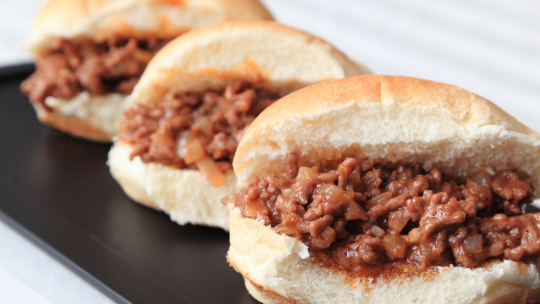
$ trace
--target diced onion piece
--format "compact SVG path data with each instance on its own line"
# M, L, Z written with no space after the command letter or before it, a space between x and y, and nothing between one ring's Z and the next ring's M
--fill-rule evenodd
M309 180L313 180L317 179L318 174L317 170L313 169L314 168L304 167L303 166L299 168L299 169L296 181L301 184L303 184Z
M313 237L311 241L311 245L315 248L323 249L326 248L330 247L330 245L334 242L336 235L335 231L330 227L326 227L317 238Z
M420 253L425 256L429 255L431 252L431 248L429 244L428 243L422 242L420 245Z
M492 197L492 194L491 189L475 182L470 179L467 179L467 188L469 188L473 194L478 196L481 199L488 200L486 201L491 201Z
M337 173L336 171L332 171L330 172L325 173L321 173L318 175L318 179L320 182L327 183L336 181L338 178Z
M405 226L406 226L410 219L410 218L407 214L403 212L397 211L398 212L393 212L389 215L388 220L388 225L391 230L401 232Z
M379 203L383 201L386 201L392 198L392 193L390 190L389 192L385 192L369 200L370 201L372 201L378 204Z
M367 220L368 218L367 214L356 202L352 201L348 209L345 214L345 218L347 221L360 219L363 220Z
M492 182L490 174L486 171L482 169L470 176L470 180L477 184L482 186L484 187L491 188L491 182Z
M473 254L473 257L476 262L479 263L479 264L483 262L487 259L489 254L489 249L488 251L486 247L486 250L483 249L482 252L476 253Z
M150 135L152 142L167 147L174 147L174 142L170 137L166 136L159 132L155 132Z
M186 157L185 156L183 150L183 148L187 143L193 136L191 131L190 130L186 130L186 131L181 132L179 136L177 138L176 149L177 154L182 158Z
M298 232L296 228L294 227L286 226L282 223L279 224L274 227L275 231L281 234L286 234L290 235L291 234L297 234Z
M503 220L507 218L508 217L504 214L500 213L495 215L494 214L493 219L498 220Z
M374 206L381 203L385 203L386 202L392 198L392 192L385 192L371 199L366 202L366 206L370 209Z
M284 189L282 192L282 196L286 198L290 198L292 193L292 189Z
M420 229L418 228L412 228L408 235L408 241L412 243L418 242L420 239Z
M196 138L191 138L186 144L183 148L184 162L188 165L190 164L199 162L206 158L206 152L204 147L201 142L201 141Z
M223 185L225 179L225 175L211 157L205 157L202 161L195 163L203 176L208 179L212 186L219 187Z
M470 235L465 238L464 243L464 247L467 252L472 253L477 253L482 252L482 237L479 233L474 235Z
M392 260L398 258L405 258L406 256L407 250L407 246L404 240L399 236L394 235L390 234L386 234L388 235L385 235L382 241L383 241L383 247L385 250L387 254Z
M352 201L354 198L354 192L350 191L346 191L337 186L333 184L322 184L317 187L314 192L313 191L314 196L321 194L325 197L328 202L336 203Z
M375 236L379 237L383 237L385 233L384 230L379 227L375 225L375 226L372 227L371 230L375 235Z
M257 202L251 202L247 204L246 205L245 216L252 218L257 218L258 212L256 212L260 209L256 206Z
M214 134L214 130L212 121L206 116L200 116L195 119L194 124L200 128L208 138L212 138Z
M420 252L421 256L423 256L428 260L432 260L436 258L434 253L432 251L431 245L428 243L421 242L419 248L420 246Z
M360 190L359 187L361 184L361 177L359 172L355 171L353 171L349 176L348 181L348 185L347 190L358 191Z

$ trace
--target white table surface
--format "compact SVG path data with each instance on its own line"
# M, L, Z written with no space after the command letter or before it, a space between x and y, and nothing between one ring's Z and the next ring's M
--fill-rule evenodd
M540 0L407 0L263 0L277 20L317 35L334 44L350 57L367 65L375 72L381 74L414 76L458 85L488 98L535 130L540 132L540 16ZM111 303L107 298L9 227L0 221L0 303ZM19 48L29 30L31 21L42 0L0 0L0 67L29 61L28 55Z

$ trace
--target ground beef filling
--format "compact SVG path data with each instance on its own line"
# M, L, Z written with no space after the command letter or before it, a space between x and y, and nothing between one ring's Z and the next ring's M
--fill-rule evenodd
M111 36L106 43L96 43L89 39L85 38L70 40L59 38L54 39L52 50L37 61L35 72L21 84L21 91L28 96L32 103L39 104L49 111L52 109L45 104L46 97L51 96L66 99L70 99L84 91L88 91L93 97L115 92L129 95L150 60L159 49L171 39L158 39L154 38L142 39L128 39Z
M144 163L157 163L181 169L187 168L198 170L210 181L212 185L218 187L223 184L226 172L232 169L232 161L239 142L245 130L258 114L281 96L265 89L255 88L253 84L240 81L219 91L211 90L203 92L194 92L178 94L166 94L159 103L149 106L134 104L125 111L126 119L118 125L120 139L134 145L134 149L131 155L131 160L138 155Z
M295 237L305 243L315 257L341 269L356 271L372 267L400 263L421 271L430 266L445 266L452 265L472 268L492 259L528 260L540 254L540 214L524 214L524 205L531 202L536 193L535 185L527 175L510 170L498 174L494 179L485 171L479 171L461 183L446 176L437 167L425 173L419 165L393 164L383 165L367 160L346 159L334 170L321 170L317 168L297 167L297 155L291 154L287 158L288 168L285 174L255 179L239 193L224 199L223 203L232 203L240 209L243 216L263 221L277 232Z

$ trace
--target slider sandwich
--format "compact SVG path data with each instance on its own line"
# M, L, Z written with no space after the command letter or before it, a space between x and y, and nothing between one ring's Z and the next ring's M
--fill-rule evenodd
M318 82L367 73L364 67L353 62L329 44L309 34L269 21L232 21L194 30L174 40L159 52L151 61L129 99L129 105L125 112L126 119L119 123L119 139L110 151L108 165L113 176L120 184L128 196L137 202L170 214L171 219L181 224L191 223L228 229L228 208L220 203L221 198L236 192L236 179L232 171L232 162L237 145L245 130L257 115L276 100L288 93L305 86Z
M454 86L414 78L367 75L325 82L299 90L279 100L256 118L245 133L238 147L233 164L241 191L222 200L231 208L229 262L243 276L250 295L263 303L532 303L539 300L540 278L536 263L540 254L540 214L526 214L523 209L537 197L540 177L540 136L486 99Z
M34 22L27 45L32 52L36 62L36 71L20 85L22 92L28 96L41 122L74 136L100 142L111 142L111 138L117 134L115 124L122 116L126 96L130 94L146 66L158 50L175 37L192 29L231 19L273 19L267 10L256 0L174 0L170 1L156 0L49 0L43 4Z

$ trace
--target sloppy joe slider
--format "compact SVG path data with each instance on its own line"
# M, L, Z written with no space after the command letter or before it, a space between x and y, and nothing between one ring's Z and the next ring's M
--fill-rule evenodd
M21 89L29 98L34 107L41 122L72 135L100 142L109 142L116 133L115 123L121 118L126 94L130 94L149 61L160 48L175 37L191 29L231 19L273 19L267 10L256 0L211 0L207 1L185 0L164 1L160 0L49 0L44 3L35 19L27 44L36 60L36 71L21 85Z
M540 136L486 99L454 86L414 78L367 75L325 82L296 91L273 104L254 120L244 135L238 147L233 164L241 191L222 200L231 208L229 263L244 276L247 289L259 301L267 303L524 303L538 300L539 274L535 264L540 254L540 214L525 214L524 207L538 195L537 188L540 177Z
M317 82L367 73L364 67L353 62L329 44L309 34L269 21L232 21L194 30L177 38L160 51L150 63L129 99L130 104L125 113L126 119L119 124L119 140L109 153L109 164L111 172L129 197L138 202L170 214L171 219L181 224L189 223L228 228L228 208L220 203L220 199L236 191L236 181L231 165L237 145L245 130L257 115L273 102L291 91Z

